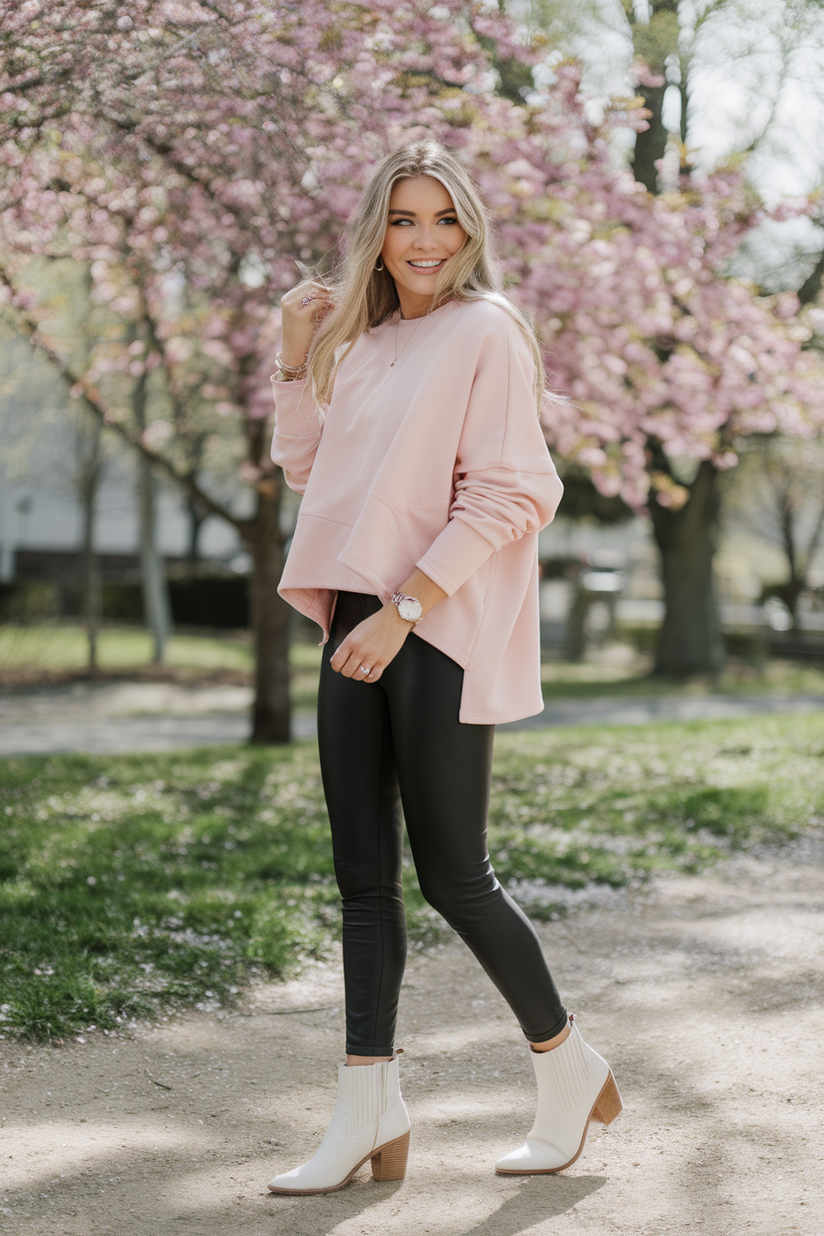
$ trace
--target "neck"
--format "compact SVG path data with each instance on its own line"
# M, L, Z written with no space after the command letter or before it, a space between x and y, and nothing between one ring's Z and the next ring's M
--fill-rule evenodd
M398 288L401 318L408 320L425 316L430 310L432 303L433 297L412 296Z

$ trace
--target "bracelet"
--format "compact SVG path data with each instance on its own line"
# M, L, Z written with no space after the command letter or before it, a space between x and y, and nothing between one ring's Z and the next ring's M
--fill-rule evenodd
M280 370L276 370L274 377L275 381L282 382L301 381L305 379L306 375L305 371L298 373L287 374Z
M308 352L299 366L294 366L288 365L283 359L281 353L276 354L276 367L282 372L286 374L300 374L305 373L307 366Z

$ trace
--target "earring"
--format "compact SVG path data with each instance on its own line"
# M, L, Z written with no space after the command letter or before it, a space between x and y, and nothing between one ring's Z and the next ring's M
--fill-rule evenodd
M380 255L378 257L378 262L380 262L380 266L376 263L374 267L375 271L381 273L385 268Z

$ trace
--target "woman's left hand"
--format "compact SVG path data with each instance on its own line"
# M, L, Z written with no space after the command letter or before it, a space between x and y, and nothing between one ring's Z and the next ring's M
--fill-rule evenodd
M383 671L399 652L413 625L401 619L394 605L388 602L379 611L358 624L344 639L330 660L331 668L346 677L370 683L378 682Z

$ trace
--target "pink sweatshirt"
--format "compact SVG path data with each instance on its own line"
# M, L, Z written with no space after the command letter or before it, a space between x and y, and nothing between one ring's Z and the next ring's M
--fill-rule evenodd
M539 530L552 520L563 492L535 411L532 354L515 321L502 306L489 299L473 302L451 301L424 318L404 320L397 315L362 334L340 367L327 415L322 422L299 382L273 382L276 411L272 458L283 467L288 485L305 496L278 592L293 606L319 623L328 639L337 590L372 593L385 601L417 567L448 593L414 630L465 669L459 721L467 723L502 723L538 713L542 710L537 556Z

